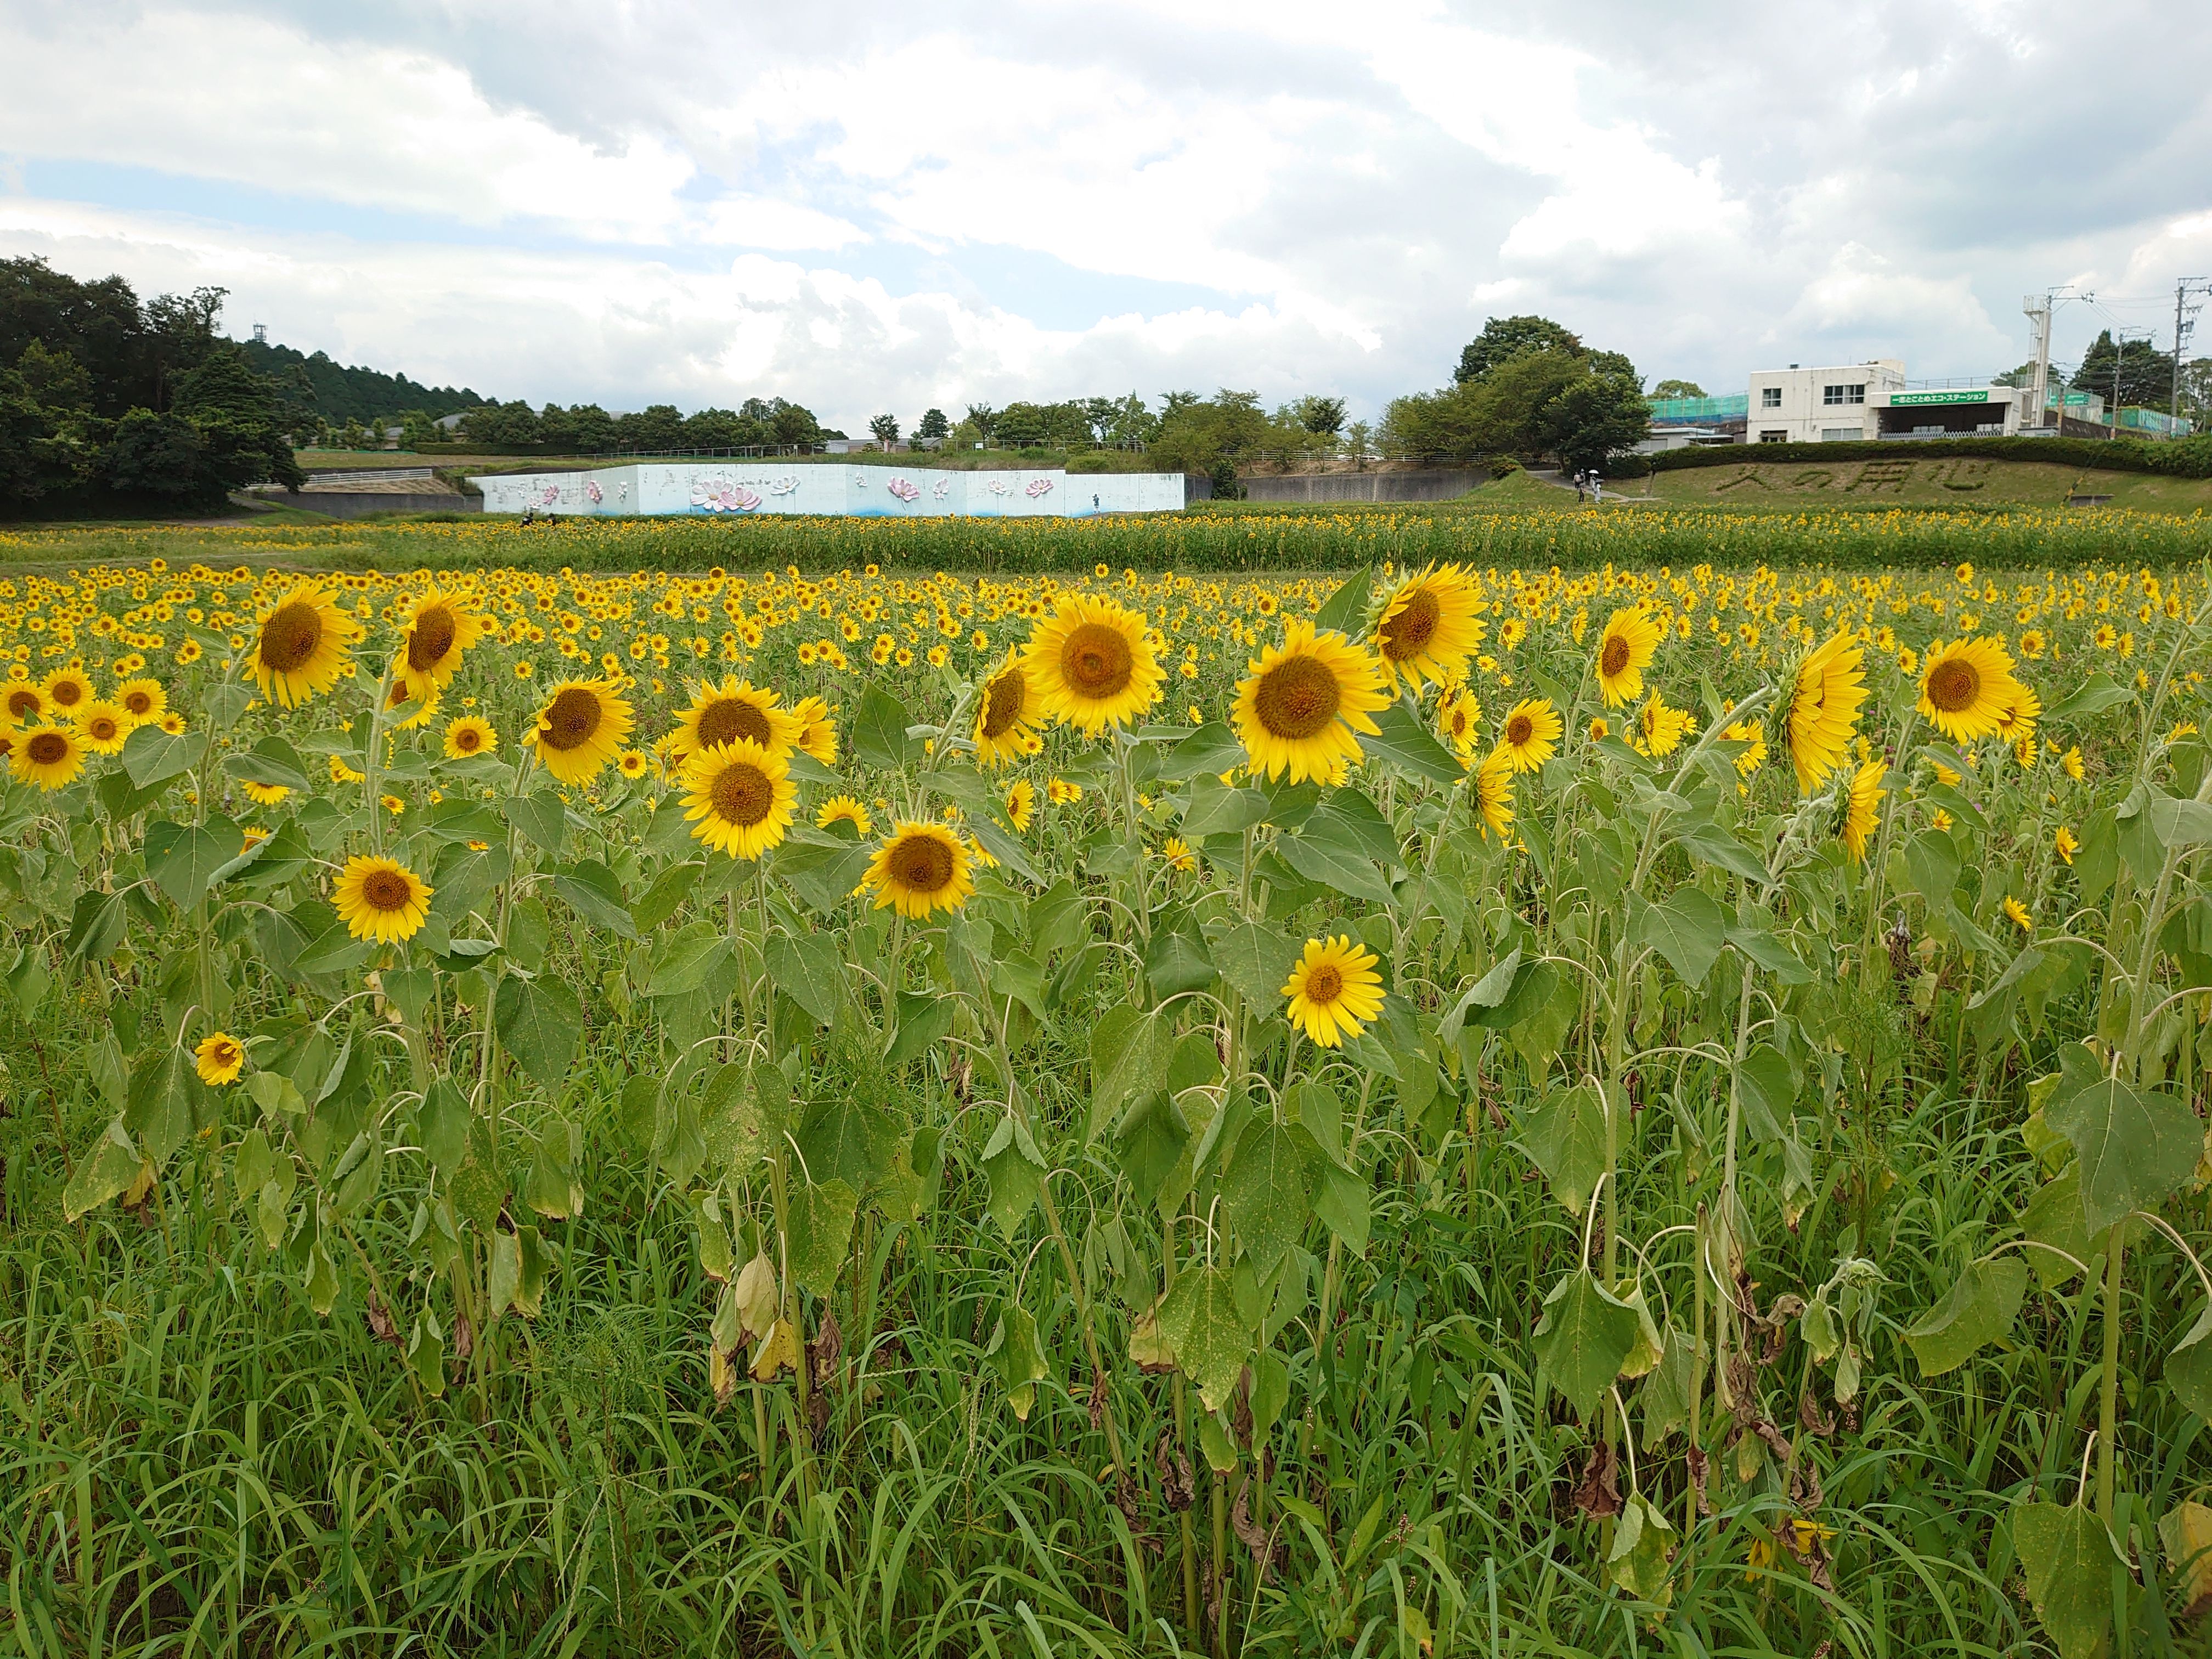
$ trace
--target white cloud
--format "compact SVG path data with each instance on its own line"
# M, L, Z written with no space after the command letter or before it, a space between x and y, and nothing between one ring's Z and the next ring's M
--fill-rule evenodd
M2212 16L2170 16L2167 48L2145 58L2104 17L1985 1L1952 13L1887 0L1848 11L1699 15L1599 0L1570 15L1434 1L1128 0L1111 12L1047 0L1013 16L966 1L819 15L537 0L319 14L274 0L88 0L66 12L0 0L0 253L42 251L78 275L120 271L145 290L218 282L235 292L230 315L307 349L539 401L727 403L757 392L794 397L847 427L878 409L1182 386L1348 392L1364 414L1395 392L1438 383L1486 313L1539 310L1660 374L1728 386L1751 367L1831 351L1902 356L1928 374L2003 368L2022 351L2016 296L2075 273L2105 293L2170 296L2172 276L2212 266L2212 194L2189 161L2212 141L2212 100L2190 70L2212 49ZM2083 143L2154 107L2161 114L2136 144ZM190 180L198 217L148 209L171 180Z

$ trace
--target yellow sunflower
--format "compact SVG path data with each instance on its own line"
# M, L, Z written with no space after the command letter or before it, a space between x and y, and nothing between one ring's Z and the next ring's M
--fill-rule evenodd
M2012 692L2000 714L1997 732L2016 746L2026 745L2032 748L2033 734L2042 710L2038 695L2024 684L2015 680Z
M3 699L0 699L0 708L4 708L7 721L11 724L37 721L46 714L46 702L39 686L27 682L15 682L9 684Z
M1726 740L1745 745L1735 759L1735 765L1741 776L1748 777L1759 769L1766 757L1767 750L1763 720L1755 720L1747 722L1734 722L1723 726L1721 736Z
M483 620L468 610L454 597L434 584L412 601L402 628L402 647L393 666L394 678L404 684L412 700L428 705L453 678L466 650L475 644L484 630Z
M2070 867L2073 863L2075 854L2079 851L2081 844L2075 832L2069 827L2063 825L2057 830L2054 839L2054 848L2062 860Z
M1847 633L1837 633L1815 648L1798 665L1786 719L1786 737L1801 792L1809 792L1844 763L1856 726L1859 710L1867 696L1862 653Z
M1172 870L1183 873L1194 872L1198 867L1197 860L1188 842L1181 837L1170 836L1164 841L1160 854Z
M653 763L645 753L635 749L624 749L618 757L616 764L618 773L626 779L635 781L646 775L652 768Z
M1547 699L1523 700L1508 712L1500 731L1499 750L1509 756L1515 772L1534 772L1553 756L1564 727L1561 717Z
M1633 701L1644 692L1643 672L1654 659L1662 635L1660 624L1639 605L1614 611L1605 629L1599 645L1596 671L1601 693L1607 707L1618 707Z
M495 753L499 745L495 730L486 719L476 715L464 715L453 720L445 729L443 751L447 758L463 759L475 755Z
M1686 711L1676 709L1668 705L1656 690L1650 694L1644 707L1638 711L1629 737L1632 747L1654 758L1664 757L1678 748L1684 736L1696 729L1696 718Z
M1432 567L1401 584L1385 606L1372 643L1388 684L1395 690L1401 674L1416 688L1425 679L1442 684L1462 677L1468 656L1480 642L1483 630L1477 620L1479 602L1474 585L1455 563Z
M1357 733L1378 732L1370 714L1389 704L1381 670L1369 653L1334 631L1317 635L1310 620L1293 618L1285 623L1284 644L1266 648L1237 689L1233 717L1254 772L1275 779L1287 772L1291 781L1328 781L1338 769L1360 759Z
M1287 1017L1318 1046L1335 1048L1347 1037L1357 1036L1380 1014L1383 994L1376 955L1364 945L1355 945L1347 934L1308 940L1280 992L1288 1000Z
M395 678L389 685L385 706L387 714L400 709L411 708L413 712L391 723L391 730L410 730L426 726L439 710L441 693L434 687L420 702L414 699L408 682Z
M2033 915L2022 902L2010 895L2002 900L2002 909L2006 917L2024 933L2032 933L2034 927Z
M278 805L287 799L291 792L288 786L267 784L251 781L243 781L240 785L241 791L248 800L259 806L268 807Z
M1479 738L1481 713L1480 702L1472 692L1462 687L1447 695L1438 711L1439 732L1450 741L1463 763L1470 762Z
M840 794L825 800L817 811L815 821L817 827L827 830L840 823L851 824L859 836L864 838L872 832L872 819L866 806L851 795Z
M402 943L420 930L427 915L427 903L434 890L408 867L389 858L356 855L349 859L335 885L332 896L335 907L354 939L385 944Z
M62 720L74 720L85 705L94 698L94 689L88 676L74 665L57 670L47 677L42 688L47 711L52 718Z
M890 838L880 846L862 879L861 889L874 893L874 908L895 907L900 915L921 921L938 910L959 909L974 892L970 855L963 840L948 829L932 823L900 820Z
M1953 742L1972 742L1999 730L2007 710L2023 690L2014 676L2012 661L2002 646L1987 638L1972 638L1930 647L1922 675L1917 711Z
M810 696L800 700L790 712L801 726L796 745L825 767L836 764L838 752L838 733L830 707L820 696Z
M121 751L132 725L121 708L106 700L94 698L80 706L76 723L88 749L95 753L112 754Z
M362 634L360 624L341 610L319 581L301 581L262 611L251 663L262 696L284 708L296 707L331 688L349 666L350 646Z
M796 793L787 757L746 738L737 738L690 755L682 774L686 819L695 824L690 834L710 848L750 861L781 842L793 819Z
M1887 792L1882 786L1887 769L1887 762L1877 758L1860 767L1851 779L1845 792L1838 833L1854 864L1864 861L1869 842L1880 823L1879 806Z
M805 729L794 711L779 707L778 693L727 676L719 686L709 684L694 684L692 703L678 717L678 726L672 736L671 750L679 758L737 739L747 740L771 754L787 755L799 745Z
M85 763L86 749L81 738L69 727L49 722L17 735L8 758L15 778L52 793L66 786L80 773Z
M1486 836L1494 835L1502 841L1509 836L1513 817L1515 769L1510 756L1500 749L1487 756L1474 773L1474 805L1485 827Z
M118 687L115 700L134 722L143 723L158 720L167 710L166 691L157 680L142 677L126 680Z
M556 684L538 714L534 728L523 740L534 747L539 762L557 781L573 786L587 782L617 754L635 725L631 704L616 695L611 684L603 679L569 679Z
M972 734L980 763L993 768L1017 760L1029 752L1034 722L1042 716L1039 697L1023 665L1019 649L1010 651L1001 668L988 680L981 692Z
M1036 794L1034 786L1026 780L1016 780L1007 788L1004 800L1006 812L1009 822L1018 833L1026 833L1033 820L1036 804Z
M241 1045L228 1034L218 1030L202 1039L195 1047L196 1071L202 1083L213 1086L225 1085L234 1082L242 1071L245 1056Z
M1079 727L1092 737L1109 725L1126 725L1158 701L1166 676L1147 637L1145 616L1108 599L1077 594L1062 600L1052 618L1039 625L1024 650L1022 665L1043 715Z

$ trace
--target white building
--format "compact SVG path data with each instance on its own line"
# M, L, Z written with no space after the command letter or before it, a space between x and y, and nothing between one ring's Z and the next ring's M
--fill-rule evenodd
M1881 359L1850 366L1804 368L1794 364L1784 370L1755 371L1750 377L1746 441L1753 443L1811 442L1859 440L1876 435L1875 412L1891 394L1905 389L1905 365L1900 360Z
M1753 444L2002 435L2050 430L2033 413L2033 390L1969 381L1908 382L1901 360L1877 359L1855 365L1753 372L1750 380L1746 442ZM2080 418L2080 411L2069 405L2068 416Z

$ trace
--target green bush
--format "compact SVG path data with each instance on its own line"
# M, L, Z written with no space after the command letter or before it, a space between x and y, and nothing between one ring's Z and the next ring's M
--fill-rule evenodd
M2079 468L2195 478L2212 477L2212 434L2172 441L2154 442L2131 439L2099 440L2063 437L1980 437L1930 440L1869 440L1848 445L1850 453L1865 459L1965 458L2054 463ZM1741 465L1747 461L1834 463L1839 447L1826 442L1686 447L1649 458L1654 471Z

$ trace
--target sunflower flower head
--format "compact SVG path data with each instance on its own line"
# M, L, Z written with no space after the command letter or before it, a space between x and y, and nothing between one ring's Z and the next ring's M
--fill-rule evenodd
M1800 663L1794 679L1785 725L1785 735L1801 792L1809 792L1844 764L1867 693L1862 652L1847 634L1838 632L1816 647Z
M1159 700L1166 676L1147 634L1145 616L1109 599L1081 593L1062 600L1052 617L1038 626L1023 652L1022 664L1044 716L1079 728L1089 737L1110 726L1126 726Z
M1432 567L1400 585L1385 605L1372 642L1386 682L1395 690L1401 676L1417 688L1425 679L1440 684L1463 678L1468 656L1481 641L1482 628L1477 618L1480 603L1474 585L1455 563Z
M1357 1036L1380 1014L1383 996L1376 956L1364 946L1354 945L1347 934L1308 940L1281 990L1291 1024L1321 1048L1338 1048L1346 1038Z
M1296 617L1285 623L1284 643L1264 650L1237 689L1233 720L1255 773L1273 779L1287 774L1293 784L1310 779L1325 781L1361 757L1358 735L1379 731L1370 715L1389 703L1381 670L1369 653L1335 632L1316 633L1311 621Z
M861 890L873 894L875 908L890 907L911 920L922 921L939 911L961 908L973 892L973 859L963 838L944 825L901 819L890 837L880 844L861 881Z
M1601 636L1595 668L1601 694L1607 707L1619 707L1636 700L1644 691L1644 672L1654 659L1662 633L1660 626L1642 605L1615 610Z
M769 751L748 738L737 738L690 755L685 761L682 777L686 818L693 823L692 836L711 848L738 859L755 860L781 842L793 819L796 793L786 755Z

